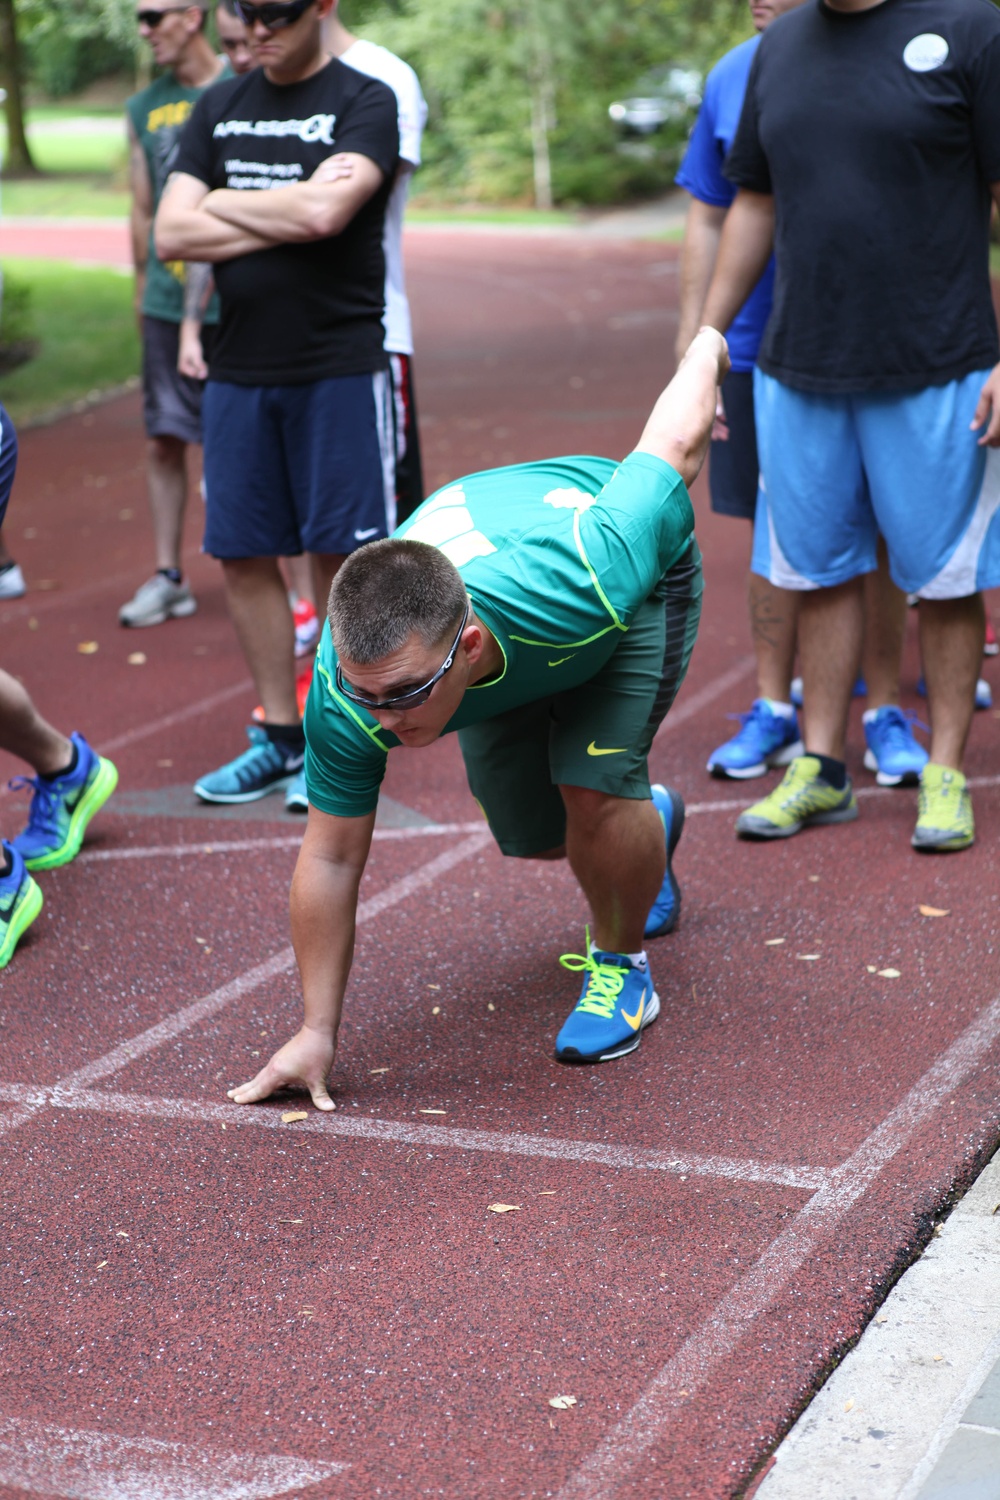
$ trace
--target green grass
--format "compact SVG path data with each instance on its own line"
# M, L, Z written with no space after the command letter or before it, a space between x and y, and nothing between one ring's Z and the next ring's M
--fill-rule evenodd
M0 204L5 215L16 216L70 218L81 217L127 217L129 210L129 193L109 176L79 175L7 180L0 183Z
M491 205L480 207L475 204L461 204L426 201L416 194L407 207L407 220L411 222L470 222L503 225L534 225L546 227L572 225L579 217L571 210L557 210L543 212L523 207L504 208Z
M60 262L46 262L17 258L4 258L4 275L30 288L33 331L41 345L37 358L0 378L0 399L17 422L83 397L94 391L119 384L139 372L139 343L132 303L133 278L109 270L81 268Z
M94 115L89 112L67 116L51 115L44 112L29 112L27 132L33 159L40 171L58 173L113 173L122 169L128 155L122 115ZM0 129L0 152L6 152L6 129Z

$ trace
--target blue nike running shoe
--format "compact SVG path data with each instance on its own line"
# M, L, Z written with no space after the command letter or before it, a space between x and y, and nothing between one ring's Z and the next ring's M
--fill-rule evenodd
M862 717L867 747L864 757L865 768L876 773L877 784L884 786L919 785L921 772L929 759L928 751L916 740L911 725L920 722L915 713L903 710L895 705L886 705Z
M10 784L12 788L29 786L33 789L28 825L12 842L29 870L46 870L62 866L71 861L80 850L89 821L111 796L118 782L118 771L111 761L98 755L80 734L73 733L70 739L76 750L76 763L72 770L53 778L38 776L34 778L16 777Z
M201 778L194 786L194 792L202 801L220 804L236 804L258 800L271 792L288 786L302 769L304 761L304 750L291 751L288 746L271 740L264 729L252 724L246 730L251 747L229 763Z
M11 863L11 869L6 875L0 876L0 970L7 965L21 936L42 910L43 900L40 888L27 870L23 857L12 844L3 840L3 848Z
M683 830L685 811L683 799L678 791L655 783L651 788L653 802L664 826L666 842L666 871L660 891L646 921L643 934L647 939L665 935L674 929L679 919L681 900L681 890L672 869L672 858Z
M585 975L580 999L557 1036L555 1054L557 1060L568 1063L595 1063L615 1059L638 1048L642 1032L659 1014L660 1003L647 964L635 968L627 956L590 949L589 929L587 935L588 955L564 954L559 962L572 972L583 971Z
M737 734L713 752L707 763L708 772L717 778L749 779L764 775L769 767L786 765L804 752L796 714L789 718L774 712L765 698L755 699L749 712L737 716L741 721L741 728Z

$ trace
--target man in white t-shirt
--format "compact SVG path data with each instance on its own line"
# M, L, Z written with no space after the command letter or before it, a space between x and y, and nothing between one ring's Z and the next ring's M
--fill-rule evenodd
M421 162L421 139L427 116L427 108L416 73L407 63L387 49L352 35L341 22L336 3L324 25L324 42L329 51L347 65L388 85L397 97L401 160L386 211L383 243L386 265L385 349L390 355L396 411L397 449L396 487L398 524L407 518L423 499L422 478L412 378L413 337L409 305L404 284L402 244L403 219L412 175Z

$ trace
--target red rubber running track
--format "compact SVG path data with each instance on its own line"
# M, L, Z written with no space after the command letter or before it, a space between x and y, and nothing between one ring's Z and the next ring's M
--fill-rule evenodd
M753 691L743 600L747 531L697 505L708 576L705 620L688 682L652 753L654 774L681 787L691 814L676 862L685 893L681 928L651 950L663 1012L635 1055L597 1070L559 1068L550 1049L576 988L555 960L583 943L584 907L565 869L502 861L483 832L452 741L393 758L361 909L362 923L335 1078L336 1114L282 1122L297 1098L241 1111L224 1098L296 1024L299 1001L288 947L287 888L300 828L273 798L228 816L195 805L189 784L237 750L253 702L212 563L197 554L198 501L191 506L188 560L201 607L194 618L130 635L115 620L148 564L139 401L132 396L25 436L8 534L33 592L1 610L5 665L23 676L45 712L114 755L122 783L74 865L42 877L47 906L0 980L4 1339L0 1362L0 1494L118 1500L538 1496L580 1500L742 1495L778 1438L995 1145L1000 1016L993 857L1000 821L995 716L978 715L971 742L979 842L967 855L923 859L909 850L915 795L877 790L860 765L860 725L850 741L863 816L770 848L735 841L734 812L759 789L709 781L703 763ZM677 254L663 245L423 231L410 237L409 262L419 339L416 367L429 480L558 451L626 452L672 364ZM24 794L0 798L3 832L19 828ZM918 671L912 630L904 669L908 703Z

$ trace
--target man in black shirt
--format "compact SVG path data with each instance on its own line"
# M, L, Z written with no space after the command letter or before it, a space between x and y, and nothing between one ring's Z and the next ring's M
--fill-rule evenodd
M398 156L397 101L388 86L325 56L320 28L333 0L291 0L252 4L237 0L260 68L207 92L191 115L155 225L158 255L213 263L222 311L204 398L206 515L205 550L222 561L230 611L264 709L265 723L248 731L252 748L197 783L194 791L206 802L248 802L290 783L303 766L304 740L295 693L293 620L276 559L306 550L314 557L317 599L326 599L333 576L346 553L391 530L393 489L391 409L382 323L384 293L383 218Z
M877 535L884 534L895 583L920 597L920 636L932 723L931 759L922 776L914 847L924 850L960 850L974 840L971 802L962 769L985 630L981 590L1000 582L1000 355L989 285L988 227L992 198L1000 203L1000 11L988 0L813 0L769 27L754 61L741 121L725 170L740 190L727 222L703 318L725 330L775 248L775 301L758 359L755 389L763 496L755 533L754 569L778 585L802 590L799 638L805 684L806 755L792 763L781 787L738 819L737 831L748 837L788 837L806 824L856 818L857 807L844 764L846 722L862 634L861 576L875 568Z

